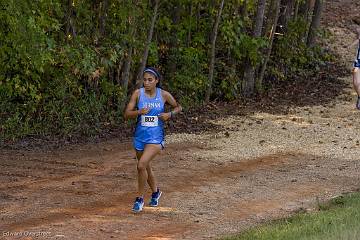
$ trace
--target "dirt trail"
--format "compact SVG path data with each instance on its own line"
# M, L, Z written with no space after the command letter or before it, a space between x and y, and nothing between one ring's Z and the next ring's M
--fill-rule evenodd
M1 156L1 163L7 162L12 164L3 165L9 172L4 171L1 175L4 179L1 188L1 228L4 239L27 239L23 237L7 237L6 234L14 234L26 231L34 233L43 232L51 233L45 238L57 239L204 239L238 231L248 226L271 218L284 216L300 208L309 208L317 197L322 199L331 197L344 191L351 191L358 187L358 167L357 162L348 161L346 167L343 160L292 152L281 153L252 159L242 159L234 155L224 161L202 159L192 154L218 150L199 143L189 144L182 144L182 150L177 150L179 144L170 144L165 154L161 155L154 164L164 191L161 208L146 208L142 214L133 214L130 210L135 188L135 172L133 154L128 143L109 142L93 146L83 146L79 149L48 153L32 153L16 155L9 159L10 151ZM10 174L9 166L24 174ZM35 161L41 162L41 166L33 165Z
M344 80L350 83L346 93L328 105L292 109L288 115L278 115L259 112L246 116L234 116L210 121L223 127L226 131L218 133L204 133L200 135L184 134L175 134L167 137L167 149L152 163L164 194L159 208L146 207L141 214L135 214L130 211L135 196L136 182L135 160L130 141L126 143L114 140L96 144L84 144L51 151L24 151L2 150L0 157L0 239L159 239L211 239L235 233L262 222L290 215L297 211L316 211L318 201L326 200L343 193L359 190L360 171L360 117L360 112L354 109L355 95L351 88L350 77ZM356 1L333 1L327 8L324 18L339 22L329 27L335 37L331 45L343 58L350 67L353 51L346 48L353 36L349 29L349 19L359 12ZM333 14L333 9L338 9L338 14Z

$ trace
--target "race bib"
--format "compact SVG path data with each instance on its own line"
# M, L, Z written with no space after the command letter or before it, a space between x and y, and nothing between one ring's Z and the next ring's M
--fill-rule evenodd
M154 127L158 126L158 117L156 116L148 116L142 115L141 118L141 126L150 127Z

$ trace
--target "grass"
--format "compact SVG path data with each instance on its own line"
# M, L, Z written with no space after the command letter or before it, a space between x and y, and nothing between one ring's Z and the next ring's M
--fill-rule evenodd
M223 238L221 240L360 240L360 193L354 193L348 195L339 197L332 200L327 203L319 205L319 212L313 213L302 213L287 219L278 220L265 225L253 228L236 236Z

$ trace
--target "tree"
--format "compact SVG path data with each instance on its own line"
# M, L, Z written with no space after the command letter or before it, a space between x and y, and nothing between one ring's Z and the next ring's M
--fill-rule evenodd
M317 32L320 25L321 16L323 5L324 0L316 0L315 3L312 19L311 26L310 24L309 32L307 40L307 45L308 47L312 47L314 45L316 37Z
M101 4L100 8L100 12L99 27L99 31L101 38L105 34L105 30L107 14L108 8L108 0L104 0L99 4Z
M268 62L270 58L271 55L274 38L279 17L280 7L280 0L274 0L272 5L271 7L272 17L270 17L271 21L272 21L272 25L269 38L269 44L266 50L266 54L265 57L264 62L261 68L259 77L257 79L256 87L257 91L261 92L263 89L263 81Z
M66 39L68 39L70 35L71 33L73 38L74 37L76 36L76 31L72 18L74 10L73 6L73 2L72 0L68 0L67 3L67 11L65 15L66 17L66 27L65 34Z
M302 2L299 8L299 13L306 21L307 22L309 18L309 13L311 10L313 6L314 0L306 0Z
M291 18L293 11L294 11L295 3L296 0L282 0L283 10L280 20L280 24L282 25L285 30L286 31L288 24L288 23Z
M296 0L294 10L294 20L296 21L298 17L300 2L300 0Z
M249 1L245 0L241 3L243 4L239 7L239 13L244 19L248 17L248 13L247 8L248 2Z
M144 50L141 63L138 71L137 78L137 84L135 84L139 86L142 85L142 78L143 72L145 68L147 62L150 46L152 39L154 31L156 20L158 15L159 1L160 0L155 0L155 4L151 22L150 27L148 34L147 39Z
M179 28L180 16L181 12L181 8L180 1L177 1L171 12L172 20L171 38L171 40L169 44L170 54L168 61L168 76L173 76L176 72L177 61L176 56L176 52L177 54L179 43L178 45L179 40L177 35L178 33L177 29Z
M121 82L123 89L124 92L127 93L130 76L131 65L132 61L133 49L133 43L130 39L130 43L129 41L128 46L129 44L125 58L124 69L122 76L122 80ZM130 28L130 36L133 37L135 36L135 26L131 26L131 20L129 20Z
M247 59L247 61L245 65L244 75L242 87L242 94L247 97L253 94L254 93L255 85L255 73L256 63L255 65L251 63L249 59ZM258 4L253 33L253 37L258 39L261 35L264 18L264 14L266 5L266 0L259 0Z
M218 32L218 29L224 4L224 0L222 0L217 14L215 23L213 29L211 37L211 51L210 56L209 73L208 86L205 97L205 102L209 102L211 93L212 91L212 85L214 72L215 56L216 40Z

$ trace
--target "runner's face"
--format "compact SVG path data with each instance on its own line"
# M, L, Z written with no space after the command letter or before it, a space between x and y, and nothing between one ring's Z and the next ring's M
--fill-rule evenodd
M144 73L143 80L144 84L144 88L147 90L151 90L156 88L156 84L158 83L158 79L155 78L155 76L149 73Z

